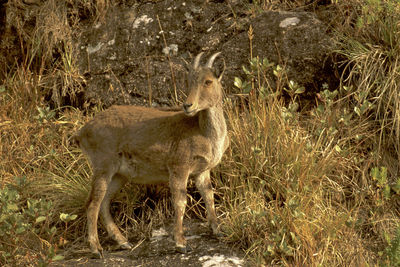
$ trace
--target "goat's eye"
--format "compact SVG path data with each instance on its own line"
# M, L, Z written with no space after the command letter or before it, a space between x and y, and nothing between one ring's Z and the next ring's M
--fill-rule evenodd
M212 80L206 80L205 83L206 86L210 86L212 84Z

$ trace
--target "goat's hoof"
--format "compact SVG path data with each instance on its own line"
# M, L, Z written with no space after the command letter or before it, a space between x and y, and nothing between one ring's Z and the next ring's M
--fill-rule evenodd
M187 246L182 246L184 247L180 246L176 246L176 250L178 253L185 254L192 251L191 247Z
M91 252L91 258L94 259L100 259L104 258L102 251L101 252L99 251L93 251L95 252Z
M129 250L133 249L133 245L129 242L126 242L122 244L118 247L121 249L124 250Z
M103 249L99 243L96 247L91 246L91 253L90 257L93 259L100 259L104 258L103 253Z

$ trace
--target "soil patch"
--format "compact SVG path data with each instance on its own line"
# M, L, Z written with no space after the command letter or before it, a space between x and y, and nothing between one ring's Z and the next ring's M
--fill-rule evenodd
M210 233L206 224L197 220L185 220L186 233L185 236L187 239L188 245L192 250L185 254L180 254L175 251L174 242L171 235L173 225L171 224L153 230L151 238L144 240L130 240L136 247L131 251L119 251L113 250L114 244L107 241L107 244L103 244L104 250L104 259L93 259L89 258L90 253L88 248L80 251L74 250L67 250L63 252L66 259L62 261L56 262L50 265L54 267L69 266L154 266L166 266L173 267L200 266L204 267L221 266L228 267L251 266L249 262L244 259L244 253L239 249L232 248L230 245L213 237ZM81 244L81 247L89 247L85 244Z

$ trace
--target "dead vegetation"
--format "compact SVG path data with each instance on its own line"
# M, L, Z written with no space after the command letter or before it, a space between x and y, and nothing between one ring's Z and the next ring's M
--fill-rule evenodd
M219 168L211 174L216 188L216 210L220 218L225 241L233 245L239 245L257 265L312 266L379 266L394 266L399 263L399 205L400 191L397 99L399 43L398 37L400 12L396 1L271 1L248 2L249 15L268 9L298 10L305 9L322 14L327 11L333 19L328 21L337 44L337 64L344 64L339 88L321 88L308 110L299 110L299 101L305 89L285 79L284 68L262 59L252 59L246 67L245 80L235 80L236 87L244 92L236 97L227 98L225 109L231 145ZM66 251L83 246L85 233L84 206L90 187L88 180L92 172L80 151L69 143L70 136L102 108L96 107L86 111L78 96L85 86L85 77L76 67L77 61L73 39L79 37L79 24L84 20L95 23L105 17L109 6L127 3L103 1L43 1L40 6L33 3L27 9L28 1L10 1L7 17L9 25L1 42L1 49L9 49L10 53L1 53L0 116L0 177L0 261L2 265L45 264L61 258L61 249ZM168 190L164 187L129 185L118 194L111 208L117 223L133 242L150 236L152 227L163 223L172 216ZM205 209L193 185L189 182L188 215L204 218ZM278 84L269 87L264 78L272 70ZM80 106L82 111L71 106Z

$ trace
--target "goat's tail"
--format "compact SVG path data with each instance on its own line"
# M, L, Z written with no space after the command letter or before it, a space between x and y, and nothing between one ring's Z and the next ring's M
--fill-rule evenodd
M74 145L80 147L80 132L78 132L68 138L68 142L70 145Z

